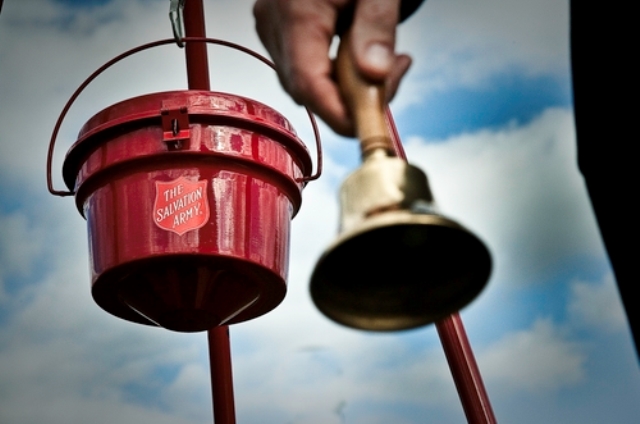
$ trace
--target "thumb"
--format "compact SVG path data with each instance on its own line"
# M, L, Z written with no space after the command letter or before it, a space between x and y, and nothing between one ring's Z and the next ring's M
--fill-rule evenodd
M358 72L364 77L375 82L384 82L395 67L396 58L395 49L395 33L399 18L400 0L359 0L356 5L351 31L351 49Z

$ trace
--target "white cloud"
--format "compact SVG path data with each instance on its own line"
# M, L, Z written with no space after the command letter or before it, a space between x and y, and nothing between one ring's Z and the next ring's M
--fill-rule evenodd
M85 28L95 27L93 31L41 24L63 19L67 15L62 4L43 0L25 3L25 9L6 7L0 27L0 97L4 105L0 129L0 170L23 182L40 188L46 156L46 148L57 118L73 91L96 69L120 53L139 45L173 36L168 17L169 2L128 1L120 0L110 2L105 6L78 12L75 19L88 21L79 25ZM69 111L58 137L53 172L57 188L63 189L59 173L65 153L85 121L105 107L134 96L153 92L187 89L184 50L171 44L135 54L114 65L99 76L86 88ZM224 47L209 46L209 59L212 90L244 95L272 106L287 117L315 155L309 120L304 109L295 104L281 89L274 71L254 58ZM222 38L265 53L254 31L251 10L252 1L219 1L207 7L208 36Z
M2 275L24 275L36 265L46 267L46 274L4 297L13 310L0 328L0 421L15 424L39 422L51 423L120 422L175 424L210 421L211 401L209 395L205 334L182 335L122 322L99 309L91 300L84 225L71 200L35 197L24 200L24 212L0 217ZM340 139L327 136L326 176L305 188L302 210L293 223L289 293L281 306L261 319L231 327L238 422L269 422L342 423L341 413L349 415L350 405L368 403L450 409L462 421L457 395L433 327L410 334L372 335L341 328L317 312L308 295L308 278L315 261L336 235L338 221L337 184L348 170ZM602 253L575 164L571 112L552 109L530 124L459 136L436 144L408 140L409 157L427 170L441 208L477 232L492 246L503 281L532 279L576 252L592 257ZM51 25L35 25L62 13L53 2L6 2L0 22L0 99L3 105L0 129L0 171L4 186L26 185L42 191L45 148L57 114L74 88L99 65L131 46L171 36L167 16L168 2L117 0L96 15L81 17L66 33ZM417 61L413 82L426 78L426 89L479 84L495 73L518 66L534 75L562 69L563 45L550 45L544 37L557 38L565 2L487 2L480 4L450 0L428 0L409 26L425 28L406 40L431 53ZM584 362L580 347L549 321L542 320L527 330L506 335L479 355L482 371L494 384L530 391L571 386L582 379ZM64 152L84 121L103 107L133 95L185 87L182 52L170 46L132 58L108 71L81 96L62 132L54 170L58 171ZM257 62L221 48L211 48L212 88L253 97L283 112L307 141L310 132L305 114L283 94L272 71ZM261 50L250 17L251 2L226 0L208 3L208 33ZM19 4L26 8L20 19L32 19L32 25L7 26ZM377 418L378 422L407 422L387 408ZM588 290L577 284L576 305L588 300ZM496 19L498 11L518 13L515 20ZM548 23L542 38L532 33ZM514 27L519 27L509 39L502 36ZM149 398L144 402L131 397L132 393ZM547 6L560 13L539 11ZM519 381L533 373L532 382ZM170 367L176 375L162 375ZM462 34L457 42L451 31Z
M245 350L235 357L236 394L239 408L254 413L261 410L279 410L284 417L282 421L313 423L341 423L339 406L344 405L348 417L350 405L374 404L390 406L387 412L397 423L401 414L394 410L410 404L418 408L433 407L458 411L459 402L449 370L439 345L434 346L429 341L432 328L425 334L423 346L414 351L401 339L393 335L379 335L365 334L353 331L337 331L327 326L325 332L320 332L321 325L308 326L301 322L300 327L320 341L317 345L304 348L305 339L299 340L297 349L290 344L279 344L277 338L268 343L263 342L254 345L251 354ZM291 324L287 327L297 335L296 326ZM365 422L360 415L355 422Z
M529 329L506 334L502 339L490 346L480 351L478 355L478 362L486 382L499 391L523 390L531 392L538 392L548 390L553 390L577 384L583 381L586 375L586 354L580 343L571 340L566 333L556 326L550 319L539 319Z
M98 310L90 321L73 302L67 304L53 304L50 311L41 311L37 319L21 319L20 315L13 318L14 323L0 332L0 372L3 376L0 386L0 420L9 423L46 422L52 424L92 422L141 422L186 423L190 417L206 414L210 411L206 400L190 411L185 411L185 404L166 410L161 410L162 397L153 400L154 393L169 391L175 396L171 399L189 399L189 394L200 388L206 396L207 384L203 387L195 385L185 394L184 387L174 388L168 381L155 382L158 368L163 366L188 367L198 359L203 346L194 342L193 336L190 340L153 329L133 329L130 324L116 323L115 319ZM151 398L149 404L141 403L127 394L130 386L138 387L138 396ZM65 328L58 315L66 309L72 310L64 320L74 319L73 328Z
M25 121L28 125L4 125L0 127L0 138L3 142L2 168L28 179L41 178L46 144L58 113L72 92L90 73L109 59L129 48L150 41L171 37L167 3L115 0L105 6L80 11L72 25L64 30L59 26L41 24L62 19L67 13L60 4L42 0L25 3L21 8L6 6L0 28L0 39L12 41L0 44L1 69L0 96L13 107L3 109L3 120L14 123ZM480 4L452 0L446 1L430 0L400 29L401 48L417 53L414 69L399 97L422 97L427 92L417 86L426 85L429 89L473 84L515 67L529 74L555 73L567 56L567 46L558 46L557 39L566 40L566 2L509 2L494 0ZM171 45L134 55L109 69L87 88L70 112L61 132L54 170L56 177L65 151L85 120L102 108L129 97L149 92L184 88L186 84L182 51ZM303 138L311 143L310 130L305 113L283 93L273 71L254 59L222 47L209 47L212 89L250 96L271 105L291 119ZM265 53L255 33L250 9L253 1L219 1L207 7L208 35L232 41ZM334 137L328 137L327 144L332 145ZM95 29L80 31L76 26ZM407 101L399 99L396 107Z
M570 110L549 109L527 125L519 126L514 124L498 130L484 130L452 137L446 140L429 141L410 136L406 142L407 158L427 172L436 201L444 213L450 215L474 231L487 242L495 260L494 278L514 284L545 281L568 259L583 257L604 258L604 253L582 178L577 169L573 119Z
M569 314L577 325L583 327L595 328L606 331L619 331L627 328L627 322L620 298L614 279L613 274L608 273L599 281L595 282L575 280L571 284L571 297L567 306Z
M160 388L161 399L173 416L189 418L196 422L210 421L210 408L204 408L202 407L211 404L211 375L209 369L208 364L189 362L182 367L178 375L172 383L160 382L167 387Z
M8 299L8 294L5 292L4 283L8 277L27 277L32 273L36 256L43 252L44 236L40 228L35 228L29 221L28 217L19 212L15 212L8 215L0 214L0 305Z
M500 0L490 0L479 2L470 2L462 0L429 0L398 31L398 49L413 54L415 58L413 67L403 85L395 104L399 110L417 102L433 90L445 90L462 87L476 89L484 86L490 79L505 73L516 71L528 76L556 75L565 76L569 68L569 47L568 40L569 6L567 0L540 0L535 2Z
M9 312L0 325L0 412L0 421L14 423L45 422L53 424L75 422L138 422L187 423L188 418L199 415L197 411L175 408L168 411L143 405L127 396L127 388L132 385L163 392L170 390L174 399L188 399L193 390L208 388L195 385L188 391L181 385L170 380L154 383L160 370L165 367L190 369L202 361L201 352L206 349L204 340L192 335L183 335L122 322L101 310L91 299L84 222L72 205L62 206L60 199L48 198L37 211L29 210L30 218L16 214L1 217L0 257L3 274L11 271L21 277L10 292L5 293L3 312ZM207 400L200 399L199 404L205 415L211 410ZM163 401L160 396L150 404L158 405ZM29 271L28 278L19 274L25 270Z
M0 414L0 418L5 422L13 424L28 424L38 422L53 424L83 423L110 424L114 422L125 423L156 424L192 424L203 421L193 421L176 417L161 411L123 402L119 399L108 399L104 400L84 399L74 394L70 396L65 393L54 392L43 396L35 396L31 393L17 395L12 393L7 396L7 405Z
M253 422L267 415L277 421L340 423L336 407L361 402L411 403L460 410L452 379L439 347L423 348L415 355L392 336L375 337L335 326L316 311L308 296L308 276L317 257L337 233L337 189L324 178L307 186L302 211L295 219L291 253L292 260L288 296L279 308L256 321L232 327L237 406L243 417ZM158 391L158 399L169 408L163 420L201 419L209 408L206 367L196 352L207 349L203 343L159 330L141 329L108 316L93 304L88 294L84 232L81 217L67 204L65 216L52 239L63 240L62 234L73 234L73 248L60 249L54 274L38 286L37 298L15 318L14 334L24 334L28 339L13 345L11 351L0 362L14 369L4 384L57 407L66 403L85 402L77 411L101 411L105 405L123 403L123 420L129 422L142 408L127 400L122 387L132 383ZM439 144L426 144L417 138L408 144L409 157L424 161L441 208L480 232L489 242L507 246L507 251L545 223L551 225L551 235L562 241L565 237L555 233L564 226L530 220L540 207L544 212L550 202L570 200L567 210L572 212L573 189L582 187L572 163L571 113L553 109L527 126L463 135ZM577 345L563 339L563 334L547 321L535 325L531 330L508 335L481 355L483 375L493 384L530 391L571 385L581 380L584 362ZM154 370L165 363L181 367L176 379L153 385ZM590 245L589 238L565 246L560 252ZM32 338L44 334L61 342L35 343ZM538 378L522 385L518 381L531 373ZM332 167L328 175L335 181L341 173ZM86 387L92 387L92 399L84 401ZM59 387L59 395L50 396L53 387ZM42 394L33 394L34 386L42 388ZM563 365L559 372L552 367L556 362ZM524 351L533 354L520 362ZM33 418L25 412L20 419ZM71 334L76 341L66 342ZM515 223L503 228L513 218Z
M4 186L24 190L24 196L15 192L26 212L0 216L0 277L23 276L34 268L40 272L31 283L10 294L0 285L0 298L11 312L0 329L0 421L13 423L32 422L148 422L177 423L210 421L211 404L205 334L182 335L121 322L98 308L91 299L85 228L72 199L40 198L44 183L43 173L47 142L58 114L74 89L95 69L120 52L143 43L172 36L167 14L169 3L119 0L91 12L82 12L66 26L58 24L66 17L61 5L49 1L13 3L24 8L4 7L0 24L0 96L3 106L0 129L0 168ZM58 176L64 154L83 122L102 108L129 97L149 92L186 88L183 51L169 45L130 58L108 70L91 84L72 108L60 134L54 164L54 176L58 188L62 188ZM282 92L273 71L254 59L219 47L210 47L210 64L213 89L251 97L277 108L290 120L315 154L307 114ZM305 191L305 206L295 221L307 223L306 237L317 239L316 244L298 241L291 275L306 274L297 264L312 262L325 240L333 237L337 222L334 197L326 183L345 171L326 157L328 168L322 181L310 184ZM208 36L224 38L261 51L250 12L252 2L223 1L207 6ZM154 397L146 406L127 395L130 385L143 396ZM158 373L166 366L180 369L176 376L158 382ZM317 196L315 207L309 209L309 197ZM286 333L276 330L276 336L286 340ZM307 295L303 285L298 291L300 297ZM266 364L276 363L270 355ZM333 143L329 136L324 145Z

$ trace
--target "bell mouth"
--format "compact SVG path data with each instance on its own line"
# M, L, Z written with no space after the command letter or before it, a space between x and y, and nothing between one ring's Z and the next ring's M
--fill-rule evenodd
M399 331L431 324L458 311L471 302L487 284L491 270L491 257L486 247L477 237L455 222L441 215L427 214L415 214L405 210L385 212L367 219L361 226L340 236L320 259L312 275L310 289L312 298L319 310L332 320L352 328L375 331Z

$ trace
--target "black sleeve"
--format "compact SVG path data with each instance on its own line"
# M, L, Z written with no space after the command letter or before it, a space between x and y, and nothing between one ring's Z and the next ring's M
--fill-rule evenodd
M637 201L638 157L633 146L637 144L637 97L631 89L637 79L636 55L635 16L628 7L604 8L595 3L579 0L570 0L571 57L574 109L577 138L578 162L586 184L592 206L617 284L619 292L628 320L637 355L640 362L640 297L638 293L638 240L639 226Z
M336 34L340 35L348 29L353 19L354 9L354 3L352 3L343 10L338 18L336 25ZM402 22L415 12L424 1L425 0L402 0L400 7L400 22Z

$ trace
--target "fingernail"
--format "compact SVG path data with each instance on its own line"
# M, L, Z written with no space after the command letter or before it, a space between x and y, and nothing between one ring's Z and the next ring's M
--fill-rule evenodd
M373 44L369 45L365 53L365 59L369 66L376 69L381 72L387 72L391 68L392 62L392 53L390 49L386 45L378 43Z

